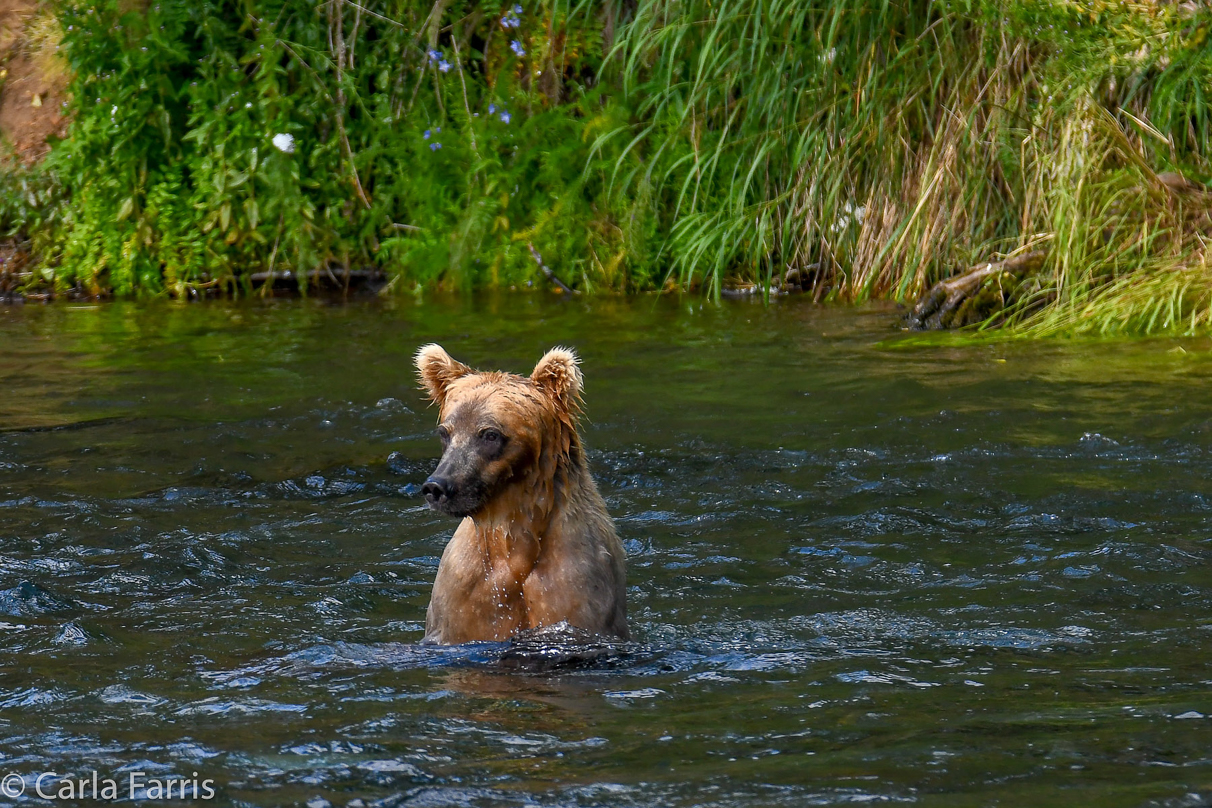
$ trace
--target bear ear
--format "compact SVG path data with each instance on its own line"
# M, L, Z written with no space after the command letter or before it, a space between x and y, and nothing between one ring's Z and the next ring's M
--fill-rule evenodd
M573 414L579 411L583 383L577 355L570 349L558 347L547 352L537 364L531 376L532 383L545 392L566 412Z
M418 349L415 359L421 383L431 399L439 408L443 407L448 388L454 381L473 372L471 368L455 360L438 344L429 344Z

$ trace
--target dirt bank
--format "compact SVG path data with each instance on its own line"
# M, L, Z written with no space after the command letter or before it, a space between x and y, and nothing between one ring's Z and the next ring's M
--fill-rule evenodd
M47 3L40 3L35 0L0 0L0 160L16 159L27 164L40 160L49 151L48 138L63 136L66 124L63 112L68 81L66 67L58 54L59 34L58 25Z

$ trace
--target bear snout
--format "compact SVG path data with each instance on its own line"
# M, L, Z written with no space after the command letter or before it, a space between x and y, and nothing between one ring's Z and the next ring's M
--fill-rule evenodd
M436 476L430 476L422 486L421 491L428 504L432 507L436 508L448 502L453 493L452 487L449 481Z

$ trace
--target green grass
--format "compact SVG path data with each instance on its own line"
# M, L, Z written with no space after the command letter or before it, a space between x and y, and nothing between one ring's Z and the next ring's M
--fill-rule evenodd
M712 296L734 280L767 284L798 267L819 300L911 299L934 282L972 265L1027 248L1048 251L1044 269L1011 290L996 321L1026 333L1202 331L1212 326L1212 276L1207 265L1212 77L1211 12L1196 4L841 0L663 0L531 3L513 15L513 3L383 0L363 4L160 0L141 12L116 3L62 10L63 46L74 73L72 133L33 174L9 171L0 222L32 237L43 269L30 282L101 293L186 295L210 287L251 294L254 271L375 265L389 273L392 291L520 285L540 281L526 246L532 242L565 283L589 292L654 290L671 283ZM274 134L293 135L293 154L273 147Z

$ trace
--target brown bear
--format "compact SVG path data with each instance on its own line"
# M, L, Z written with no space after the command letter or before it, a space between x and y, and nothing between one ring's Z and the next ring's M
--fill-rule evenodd
M439 411L438 433L445 448L438 466L421 489L431 509L463 519L442 555L427 613L425 641L447 644L508 639L519 631L565 623L586 631L627 639L624 550L588 468L577 427L583 383L577 356L569 349L555 348L542 357L529 378L505 372L478 372L455 360L441 347L433 343L418 350L416 362L422 384Z

